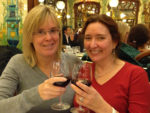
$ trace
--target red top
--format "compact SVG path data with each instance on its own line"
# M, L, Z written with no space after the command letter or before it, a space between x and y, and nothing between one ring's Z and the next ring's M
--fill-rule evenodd
M95 76L93 76L92 86L97 90L106 101L120 113L150 113L150 85L148 82L148 77L146 72L140 67L126 62L125 64L119 72L113 77L108 81L102 85L98 84L95 79ZM95 69L95 64L93 62L93 74ZM93 113L95 112L90 112Z

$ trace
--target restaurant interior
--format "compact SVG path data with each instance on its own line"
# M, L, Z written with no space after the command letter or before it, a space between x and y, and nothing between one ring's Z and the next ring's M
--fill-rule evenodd
M0 3L0 45L7 45L14 46L21 49L22 47L22 34L23 22L26 15L33 7L39 4L46 4L50 5L55 8L56 12L57 12L57 16L62 26L69 26L76 31L78 29L83 26L85 22L90 15L99 14L105 14L112 17L114 20L118 21L122 21L126 23L132 27L133 26L138 23L145 23L146 27L150 27L150 1L148 0L1 0Z

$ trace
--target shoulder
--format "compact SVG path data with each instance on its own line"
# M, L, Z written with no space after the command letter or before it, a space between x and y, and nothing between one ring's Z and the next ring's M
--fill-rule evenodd
M24 56L23 58L23 54L17 54L13 56L12 56L10 60L13 61L20 62L21 61L25 61Z
M138 71L136 70L143 71L145 70L140 66L134 64L128 63L130 62L125 62L124 68L130 70L128 71L133 71L135 70Z
M130 62L125 62L125 64L123 68L121 69L127 72L134 73L146 73L146 71L140 66L134 64L128 63Z
M17 76L19 72L19 75L21 75L21 73L23 70L27 70L26 71L30 69L28 68L31 68L26 62L24 58L23 54L17 54L12 57L11 58L5 68L3 72L3 75L2 76L6 75L6 74L11 76L12 75L16 75Z
M14 68L18 68L18 69L22 67L23 66L27 66L28 65L25 60L23 54L17 54L12 57L11 58L9 62L8 63L9 68L10 66Z
M126 78L129 78L133 80L133 79L136 80L140 80L145 79L145 81L148 81L148 76L146 71L141 67L130 63L126 62L124 67L123 67L121 71L122 73L123 74L124 74Z

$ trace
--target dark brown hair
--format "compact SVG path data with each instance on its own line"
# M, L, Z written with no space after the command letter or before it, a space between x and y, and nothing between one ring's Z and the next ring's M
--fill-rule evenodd
M84 35L87 28L89 24L97 22L101 23L106 26L109 31L113 41L116 42L118 42L118 45L116 47L115 52L117 55L120 43L120 32L119 34L117 23L110 17L106 15L102 14L103 15L94 15L89 17L86 22L82 30L82 34Z
M147 27L143 24L138 24L134 26L133 26L130 31L128 37L127 43L137 49L140 47L144 46L144 44L146 44L150 39L150 33Z

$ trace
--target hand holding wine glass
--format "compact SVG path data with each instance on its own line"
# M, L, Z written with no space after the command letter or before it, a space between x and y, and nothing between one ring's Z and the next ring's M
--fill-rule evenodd
M83 63L82 65L74 66L74 68L72 74L72 81L71 79L72 84L76 85L77 87L83 91L84 91L83 89L79 87L79 86L75 83L80 82L85 85L89 86L91 85L92 77L92 69L91 64L87 62L83 62ZM79 107L75 107L71 109L71 112L75 113L73 112L80 113L88 113L89 111L87 108L83 108L83 107L79 105ZM82 96L81 94L79 100L82 102L84 98Z
M68 80L64 82L55 82L54 85L56 86L63 87L67 86L70 81L70 79L68 73L65 73L65 67L61 67L61 62L57 61L58 62L53 62L51 74L50 76L53 77L64 77Z
M59 61L55 61L54 63L53 61L52 67L51 74L50 72L50 77L60 77L58 76L63 77L65 77L67 80L63 82L54 82L53 85L60 87L64 87L68 85L70 81L69 74L71 73L67 73L66 65L62 64L63 63ZM52 109L57 110L65 110L70 108L70 105L67 103L62 102L62 99L60 95L59 100L59 102L57 103L52 104L51 107Z
M65 82L66 80L66 78L62 77L54 77L46 80L38 86L38 90L40 97L44 100L48 100L58 97L58 95L60 95L64 93L66 89L62 87L60 88L61 87L57 87L53 85L54 83L59 81L60 82Z

